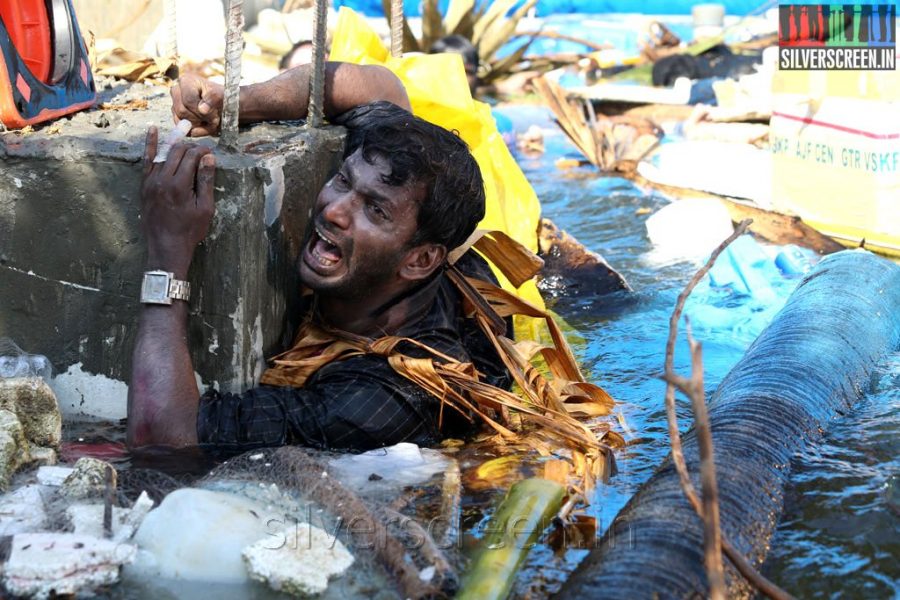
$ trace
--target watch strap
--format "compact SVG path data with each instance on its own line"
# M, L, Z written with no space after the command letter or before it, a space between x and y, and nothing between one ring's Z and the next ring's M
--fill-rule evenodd
M190 297L191 286L188 281L174 279L174 276L169 283L169 287L168 294L170 298L185 301L189 301Z

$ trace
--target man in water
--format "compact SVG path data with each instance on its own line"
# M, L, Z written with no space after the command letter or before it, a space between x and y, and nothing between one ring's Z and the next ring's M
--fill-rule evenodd
M456 135L411 115L404 89L394 75L382 67L329 63L326 72L326 114L349 127L351 135L344 164L318 195L298 266L302 282L312 291L296 348L302 348L307 335L332 335L335 341L402 337L401 352L410 357L432 357L425 347L474 366L487 384L508 388L510 376L493 346L472 319L465 318L460 293L447 275L448 252L464 243L484 216L484 190L480 171L464 142ZM128 404L128 439L130 446L211 444L235 450L287 444L362 450L407 441L428 445L441 439L440 421L453 421L452 410L441 416L441 401L396 372L383 355L363 353L323 362L300 378L289 368L268 370L260 386L240 394L198 393L186 337L188 304L179 293L170 305L145 303L141 311ZM183 144L173 147L164 163L155 163L157 132L152 128L147 137L141 205L142 227L148 246L147 270L173 273L175 280L185 280L195 247L207 235L214 209L213 196L214 160L208 148ZM302 118L306 112L309 68L301 66L267 82L241 89L241 121ZM218 133L223 89L202 79L186 77L172 90L174 116L192 120L194 136ZM485 262L469 251L455 265L466 276L495 282Z
M453 53L460 54L462 58L467 79L472 96L474 99L479 81L477 73L479 65L479 59L478 52L474 45L465 37L457 34L453 34L439 39L433 43L429 53L433 54L438 53Z

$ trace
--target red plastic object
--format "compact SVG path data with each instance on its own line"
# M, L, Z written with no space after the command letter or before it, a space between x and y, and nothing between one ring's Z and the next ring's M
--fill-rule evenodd
M92 106L96 98L95 87L90 69L86 47L80 33L71 0L0 0L0 124L13 129L54 119ZM64 39L53 40L52 7L56 7L55 14L67 22L57 23L56 31L67 31ZM66 60L66 64L55 70L53 44L71 46L71 51L57 51L56 56Z
M49 83L49 79L53 60L50 23L45 0L30 1L26 0L0 0L0 16L5 24L13 44L21 56L23 61L33 75L43 83Z

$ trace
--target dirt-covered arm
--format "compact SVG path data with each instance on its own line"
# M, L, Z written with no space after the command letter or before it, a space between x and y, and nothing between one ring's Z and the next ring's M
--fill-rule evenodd
M141 309L128 398L127 443L132 447L150 445L188 446L197 444L196 427L199 395L187 341L188 302L174 299L171 305L144 304ZM215 162L208 148L181 144L172 147L165 163L154 163L158 134L154 127L148 133L144 159L144 178L141 193L141 225L148 248L146 270L161 270L173 273L176 279L185 280L196 246L207 234L214 211L213 194Z
M358 65L350 63L326 62L325 99L324 108L326 117L332 117L358 106L380 100L388 101L410 111L408 96L399 78L388 69L378 65ZM311 65L300 65L264 82L240 87L240 123L248 123L269 120L284 120L305 118L307 114ZM194 75L187 75L179 79L171 91L173 103L172 110L174 120L188 119L193 125L190 136L218 135L224 96L223 86Z

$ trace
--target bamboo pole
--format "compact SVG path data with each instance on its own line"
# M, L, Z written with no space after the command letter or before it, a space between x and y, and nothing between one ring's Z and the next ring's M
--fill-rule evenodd
M514 484L490 521L481 543L482 547L465 577L456 600L502 600L508 597L513 584L517 570L540 535L552 521L561 508L566 491L559 483L541 478L531 478Z

